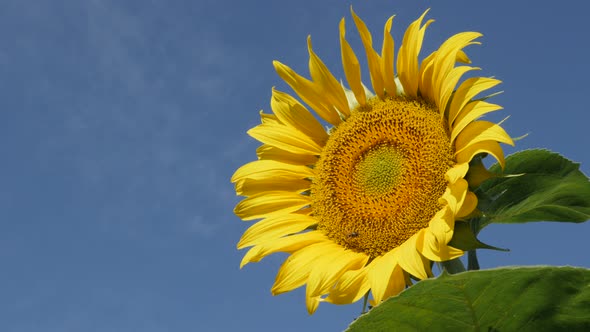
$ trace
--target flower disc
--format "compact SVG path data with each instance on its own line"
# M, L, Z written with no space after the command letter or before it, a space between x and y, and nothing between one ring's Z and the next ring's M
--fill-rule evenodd
M377 99L352 113L350 117L333 130L317 164L317 176L313 180L311 193L313 213L318 220L318 228L324 231L332 240L345 247L375 258L399 246L411 236L427 226L431 219L441 207L438 201L448 185L444 175L453 165L453 150L449 138L448 131L437 110L426 103L400 98L390 98L383 100Z

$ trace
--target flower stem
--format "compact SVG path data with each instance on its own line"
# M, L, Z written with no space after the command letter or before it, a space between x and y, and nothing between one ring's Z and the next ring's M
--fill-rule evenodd
M363 306L362 309L362 313L360 314L363 314L367 312L368 311L367 309L367 305L369 294L369 292L367 292L364 296Z
M474 250L469 250L468 253L468 270L479 270L480 268L475 248Z
M468 251L468 270L479 270L480 268L476 252L476 248ZM480 229L481 218L479 217L477 218L472 218L470 221L470 227L474 235L477 237L478 233L479 233Z

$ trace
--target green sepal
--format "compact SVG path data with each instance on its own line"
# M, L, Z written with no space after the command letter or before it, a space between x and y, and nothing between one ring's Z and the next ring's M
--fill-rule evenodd
M452 238L448 245L461 250L466 251L478 249L488 249L500 251L511 251L508 249L500 248L486 244L477 239L476 235L473 232L469 223L467 222L456 221L455 224L453 237Z

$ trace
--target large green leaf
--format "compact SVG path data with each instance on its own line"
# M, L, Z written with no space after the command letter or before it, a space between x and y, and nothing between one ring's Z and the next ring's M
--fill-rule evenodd
M453 275L444 274L437 278L419 282L397 296L389 299L359 318L349 327L348 331L493 331L590 331L590 270L570 267L520 267L465 272Z
M535 221L551 221L582 222L590 219L590 181L579 169L579 165L555 153L546 150L536 149L516 153L506 158L506 167L502 176L490 179L482 183L476 192L479 199L479 208L484 214L480 221L479 230L491 223L519 223ZM489 168L492 172L500 174L502 170L497 164Z

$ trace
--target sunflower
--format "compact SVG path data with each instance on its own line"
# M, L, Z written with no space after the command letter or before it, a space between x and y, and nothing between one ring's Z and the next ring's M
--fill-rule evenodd
M275 295L306 285L306 306L311 315L321 302L340 304L352 303L371 293L373 305L397 294L413 282L432 276L431 264L460 257L464 251L448 245L454 233L455 222L462 222L477 209L477 197L470 189L469 177L470 163L478 154L490 154L504 167L504 156L500 143L513 144L513 140L498 124L478 119L484 115L502 108L475 96L501 83L495 78L471 77L459 82L464 74L480 68L468 66L471 62L463 51L467 45L478 44L479 32L464 32L452 36L419 63L418 59L426 29L434 20L423 21L427 11L408 26L394 62L394 42L390 33L393 17L386 21L381 53L374 51L371 34L365 24L351 9L352 16L365 50L373 93L362 82L358 58L345 38L345 19L339 25L342 63L349 89L336 79L316 54L308 37L310 80L299 75L282 63L274 61L276 72L322 120L318 120L302 103L289 94L273 89L271 100L272 115L260 112L261 124L249 130L248 134L263 143L257 150L258 159L239 168L232 177L237 194L247 197L235 206L235 214L243 220L261 219L245 232L237 245L238 249L251 247L242 260L241 267L276 252L284 252L290 254L279 270L271 292Z

